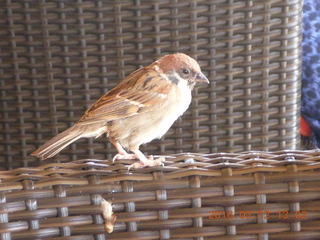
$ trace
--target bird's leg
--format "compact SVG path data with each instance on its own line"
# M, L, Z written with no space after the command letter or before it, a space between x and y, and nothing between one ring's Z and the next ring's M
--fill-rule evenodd
M119 153L115 155L113 159L113 162L118 159L139 159L140 161L130 165L128 169L129 171L131 167L132 168L140 168L150 166L156 166L163 165L164 160L165 162L165 157L161 157L155 160L154 159L152 155L147 158L140 150L133 150L134 154L131 154L127 153L119 143L119 142L113 139L110 139L111 143L115 146L118 152Z
M118 154L116 154L113 158L113 162L118 159L135 159L138 158L134 155L136 154L131 154L127 153L119 143L118 141L112 140L110 138L111 143L115 146L118 152Z
M165 165L162 163L166 160L165 159L164 157L161 157L155 160L154 159L152 155L147 158L141 151L137 149L134 152L135 157L139 159L141 161L130 165L128 169L129 171L131 167L132 168L140 168L150 166L154 166Z

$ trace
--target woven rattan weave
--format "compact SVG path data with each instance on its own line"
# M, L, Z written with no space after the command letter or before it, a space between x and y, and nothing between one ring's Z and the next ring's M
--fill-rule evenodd
M8 171L0 171L0 203L0 233L3 240L21 239L61 239L65 240L78 239L88 240L99 239L176 239L255 240L262 239L267 240L320 239L320 151L284 151L270 153L260 152L203 154L184 154L168 156L164 167L125 170L130 162L120 161L113 164L111 161L84 160L67 163L54 163L32 168L21 168ZM113 213L117 216L113 233L106 233L100 208L101 198L113 203Z
M6 1L2 0L0 11L0 169L10 169L22 166L37 166L39 162L28 155L54 135L64 130L78 120L90 105L132 71L153 61L164 54L176 52L183 52L197 58L211 82L210 86L195 89L192 103L187 113L175 124L164 138L146 145L142 151L154 154L169 154L185 152L211 153L219 151L228 152L237 152L254 150L271 151L286 149L296 149L299 145L300 65L300 29L302 0L258 0L222 0L212 1L202 0L182 1L174 0L132 1L76 0L65 1L55 0L28 0ZM106 137L93 140L81 140L62 152L55 161L62 162L84 158L110 159L116 152Z

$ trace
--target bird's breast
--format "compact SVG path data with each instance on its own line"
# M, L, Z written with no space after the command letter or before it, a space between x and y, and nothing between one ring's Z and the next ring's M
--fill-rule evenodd
M113 122L112 127L112 132L117 133L116 137L122 146L128 149L131 149L139 147L142 144L150 142L154 139L161 138L169 129L176 120L186 111L190 104L191 100L191 89L187 87L174 87L171 92L167 97L167 99L163 105L155 110L143 113L140 113L134 116L124 119L118 120Z

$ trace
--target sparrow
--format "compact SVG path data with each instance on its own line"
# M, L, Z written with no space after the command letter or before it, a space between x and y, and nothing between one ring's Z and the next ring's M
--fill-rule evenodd
M62 132L46 142L30 155L37 156L43 160L54 156L67 146L72 143L81 138L97 138L105 133L118 152L112 160L121 159L138 159L139 161L129 166L129 168L138 168L142 167L163 165L164 156L154 160L153 156L146 157L139 149L140 145L162 137L168 130L177 118L181 116L187 109L191 102L192 97L191 92L196 83L209 83L207 77L203 74L197 61L185 54L181 53L177 53L164 56L148 66L139 69L133 72L125 78L114 88L106 93L89 108L78 122L68 129Z

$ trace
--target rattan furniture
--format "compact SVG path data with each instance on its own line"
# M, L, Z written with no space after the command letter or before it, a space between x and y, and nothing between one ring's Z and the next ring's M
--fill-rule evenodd
M181 154L169 156L164 167L137 169L128 172L126 168L131 162L121 161L116 162L99 160L80 160L68 163L55 163L32 168L23 168L0 172L1 185L0 212L0 233L3 240L24 239L62 239L66 240L81 239L187 239L241 240L262 239L283 240L320 239L320 151L284 151L271 153L262 152L199 154ZM100 207L102 198L112 203L113 211L116 217L113 233L106 233Z
M195 0L191 1L173 0L132 1L82 0L62 1L30 0L0 1L0 235L3 240L26 239L81 240L106 239L170 239L265 240L320 239L320 153L316 151L300 151L299 121L300 113L300 56L302 0ZM142 150L146 153L168 155L164 167L126 170L132 162L123 160L111 163L115 150L105 136L98 139L79 140L56 157L44 162L28 155L51 137L75 123L90 105L132 71L153 61L162 55L181 51L197 59L211 82L209 86L201 86L195 89L191 106L162 139L145 145ZM111 203L115 219L113 232L108 233L101 205L102 198Z
M161 140L146 145L142 151L154 154L169 154L185 152L210 153L217 152L237 152L254 150L269 151L299 148L300 80L301 0L274 0L252 1L247 0L191 1L92 1L44 1L3 1L0 10L0 106L0 168L5 169L33 166L37 166L41 163L28 155L51 137L69 127L79 119L87 108L104 93L111 89L124 77L137 68L147 65L162 55L177 52L183 52L197 59L211 82L210 86L199 87L194 92L193 101L188 111ZM51 161L62 162L84 158L110 159L116 152L105 136L95 140L80 140Z

